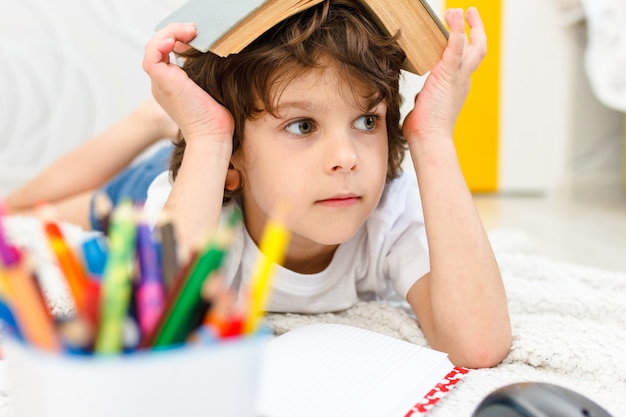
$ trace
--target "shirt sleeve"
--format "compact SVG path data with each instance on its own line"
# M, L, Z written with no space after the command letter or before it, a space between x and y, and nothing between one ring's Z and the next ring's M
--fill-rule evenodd
M147 192L147 197L144 206L144 212L149 224L153 229L156 225L160 214L170 194L172 188L172 184L170 178L169 171L164 171L155 178L150 185Z
M390 280L397 294L405 299L411 287L422 277L430 271L429 251L422 207L416 176L411 172L403 174L388 190L384 202L388 216L388 230L385 237L386 245L384 264L385 274Z

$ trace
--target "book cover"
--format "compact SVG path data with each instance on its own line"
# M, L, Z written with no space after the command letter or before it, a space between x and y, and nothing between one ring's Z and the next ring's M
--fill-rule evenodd
M322 2L324 0L231 0L225 5L219 0L190 0L159 23L156 28L158 30L173 22L192 22L196 24L197 32L196 38L189 42L190 46L202 52L211 52L223 57L239 52L276 24L293 15ZM441 56L447 44L448 32L426 0L360 0L361 5L366 9L381 29L393 36L400 32L398 41L407 56L403 69L422 75L431 70Z
M267 0L228 0L228 7L214 1L204 0L190 0L163 20L156 26L156 30L160 30L172 22L195 22L197 29L197 36L188 44L201 52L208 52L211 46L218 41L220 37L241 22L247 14L264 4Z
M251 42L277 23L298 12L318 4L324 0L229 0L226 4L221 0L189 0L157 25L155 30L160 30L168 24L175 22L192 22L196 24L197 36L188 44L201 52L210 51L218 55L225 57L233 53L238 53Z

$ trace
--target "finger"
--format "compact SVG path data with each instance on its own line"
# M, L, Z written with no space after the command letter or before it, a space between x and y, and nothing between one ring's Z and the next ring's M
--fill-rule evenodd
M178 42L187 43L196 37L196 29L194 23L172 23L159 31L150 39L146 45L146 52L150 53L150 57L155 58L153 54L155 50L164 55L173 51Z
M175 46L174 47L174 52L180 54L180 53L184 53L192 49L190 45L180 42L176 42Z
M143 66L144 70L149 73L154 70L156 65L161 63L170 64L169 55L174 49L178 42L188 42L194 38L196 34L196 29L194 23L173 23L158 31L148 42L145 47L144 53Z
M187 23L173 23L169 24L160 30L156 33L155 38L167 38L165 37L173 38L177 41L187 43L194 39L196 35L196 27L194 23L189 22Z
M466 16L468 24L470 28L470 44L466 49L465 56L462 65L462 70L471 73L477 68L487 53L487 41L484 26L477 9L473 7L468 9Z
M144 70L148 71L156 64L162 63L169 64L169 54L173 48L175 41L169 37L164 39L155 39L146 44L143 62Z
M485 33L484 24L476 7L469 7L466 13L466 19L470 29L470 39L472 45L485 45L485 48L487 42Z
M443 60L455 68L459 66L462 60L466 42L465 27L462 9L448 9L445 15L445 19L449 28L449 32L448 45L443 54Z

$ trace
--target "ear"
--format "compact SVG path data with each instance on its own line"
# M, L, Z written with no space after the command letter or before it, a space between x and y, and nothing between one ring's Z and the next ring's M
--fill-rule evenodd
M232 163L230 163L227 172L225 184L225 190L232 191L236 190L242 186L242 181L241 172L234 167Z

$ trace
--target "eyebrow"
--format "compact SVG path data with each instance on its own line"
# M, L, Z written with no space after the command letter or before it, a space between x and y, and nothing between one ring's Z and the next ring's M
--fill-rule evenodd
M279 112L283 110L294 108L304 110L314 110L317 106L310 102L306 101L287 101L279 103L276 107L276 110Z
M279 103L275 108L276 112L279 114L283 111L291 109L298 109L307 111L311 111L315 110L318 106L310 101L301 101L295 100L293 101L287 101ZM377 103L377 104L373 106L368 110L364 110L365 112L370 111L375 111L379 107L381 103Z

